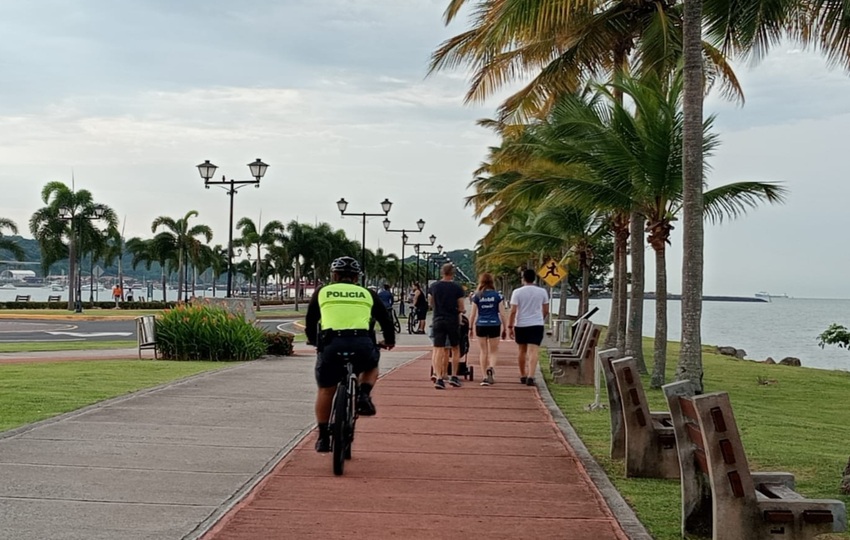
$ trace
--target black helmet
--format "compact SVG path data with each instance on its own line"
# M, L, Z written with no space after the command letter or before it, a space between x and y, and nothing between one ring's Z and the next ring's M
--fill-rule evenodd
M355 275L359 275L361 272L361 267L358 261L352 257L344 256L345 257L340 257L334 260L331 265L331 271L335 273Z

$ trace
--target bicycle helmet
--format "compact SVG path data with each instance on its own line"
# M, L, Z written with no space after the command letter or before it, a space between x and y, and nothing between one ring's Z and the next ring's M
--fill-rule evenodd
M334 260L331 265L331 271L335 273L359 275L361 272L361 267L358 261L352 257L344 256L345 257L340 257Z

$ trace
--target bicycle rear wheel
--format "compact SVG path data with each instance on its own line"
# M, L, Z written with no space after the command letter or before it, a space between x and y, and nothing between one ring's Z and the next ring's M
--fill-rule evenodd
M408 334L414 334L418 327L418 319L415 310L411 309L408 318Z
M394 309L393 308L392 313L394 328L397 335L401 332L401 326L399 318Z
M348 400L346 383L343 381L338 384L336 392L334 396L332 408L331 428L333 463L333 471L335 475L342 475L344 471L344 467L346 448L349 442L348 425Z

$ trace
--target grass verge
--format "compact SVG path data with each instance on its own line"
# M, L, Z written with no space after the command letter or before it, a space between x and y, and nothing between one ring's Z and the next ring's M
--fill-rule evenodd
M134 361L89 361L5 364L0 365L0 432L68 412L104 400L202 372L226 367L234 364L218 362Z
M82 339L78 341L47 341L39 342L35 341L19 342L12 342L0 343L0 353L43 352L81 350L97 350L112 349L135 348L138 343L134 340L90 341Z
M850 496L841 495L838 490L842 472L850 454L850 409L846 406L850 392L850 373L764 364L733 359L713 353L714 347L704 347L704 384L706 392L721 391L728 392L752 471L787 471L796 474L797 490L806 497L840 499L850 506ZM625 478L622 462L609 459L610 435L610 418L608 409L588 412L584 408L594 401L594 388L554 385L549 374L548 359L542 354L541 365L550 392L591 453L652 535L659 540L680 539L680 486L677 480ZM651 409L659 411L668 410L662 390L649 389L649 376L643 376L643 383ZM667 382L673 381L679 343L670 342L668 349ZM645 339L643 345L648 368L652 370L652 340ZM850 539L850 533L818 537L825 539ZM601 402L607 405L607 393L603 382Z

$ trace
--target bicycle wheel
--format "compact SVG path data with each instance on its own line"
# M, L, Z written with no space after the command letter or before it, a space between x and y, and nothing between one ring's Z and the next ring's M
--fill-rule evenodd
M344 458L349 461L352 457L352 448L354 437L354 433L357 415L358 384L356 376L351 375L348 380L348 387L349 405L347 413L347 425L344 454Z
M348 441L348 402L347 389L345 381L341 381L338 385L334 396L332 408L331 428L333 463L333 471L335 475L342 475L344 471L345 451Z
M401 332L401 326L400 321L397 314L393 308L392 310L392 314L395 332L398 334Z
M415 310L411 310L408 317L408 334L414 334L418 327L418 319Z

